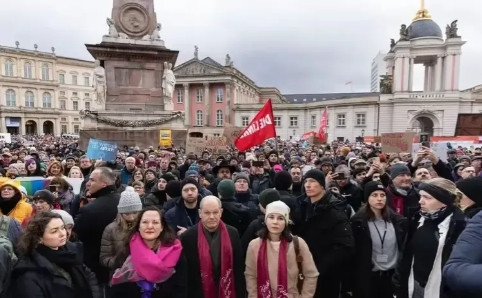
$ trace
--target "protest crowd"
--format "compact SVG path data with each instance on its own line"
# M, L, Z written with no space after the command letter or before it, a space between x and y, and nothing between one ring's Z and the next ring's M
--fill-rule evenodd
M230 145L224 154L215 156L208 152L186 152L184 148L120 147L113 161L92 160L70 139L40 136L27 139L13 136L11 144L2 144L0 165L0 297L70 297L74 298L161 297L219 298L270 297L336 298L345 297L381 298L395 297L408 298L482 297L482 187L482 148L455 148L447 150L447 156L437 156L433 150L423 145L414 156L411 152L385 152L379 144L336 142L320 145L297 142L268 140L243 152ZM45 178L44 188L28 194L21 177ZM80 190L75 193L67 178L83 178Z

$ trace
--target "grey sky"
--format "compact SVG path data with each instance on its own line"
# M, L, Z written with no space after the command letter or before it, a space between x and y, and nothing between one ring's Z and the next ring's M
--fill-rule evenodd
M230 54L235 66L261 86L275 86L283 93L306 93L347 92L351 90L344 82L353 81L352 91L369 91L371 59L380 51L387 52L390 38L398 39L400 24L410 24L419 6L419 0L348 0L326 1L304 0L154 0L158 19L162 24L161 36L165 41L168 48L180 51L177 65L192 58L194 45L198 44L200 59L209 56L223 64L226 53ZM111 15L112 0L18 0L12 1L2 0L3 4L0 10L0 44L11 46L18 40L22 48L33 49L33 44L37 43L41 51L49 51L53 45L58 55L92 60L85 48L84 43L99 43L108 30L104 20ZM435 20L445 33L445 25L455 19L459 20L459 33L467 43L463 48L461 67L461 88L468 88L482 83L482 41L479 36L482 23L479 0L464 0L455 4L453 0L426 0L426 5Z

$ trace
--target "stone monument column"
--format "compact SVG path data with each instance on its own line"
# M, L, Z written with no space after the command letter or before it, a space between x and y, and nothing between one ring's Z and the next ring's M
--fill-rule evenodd
M435 91L442 91L442 58L443 56L441 55L437 55L437 61L435 67L435 79L434 77L435 85Z
M204 96L205 100L204 101L205 105L206 117L206 126L211 126L211 120L210 122L211 112L210 114L211 103L209 85L209 83L203 83L204 89Z

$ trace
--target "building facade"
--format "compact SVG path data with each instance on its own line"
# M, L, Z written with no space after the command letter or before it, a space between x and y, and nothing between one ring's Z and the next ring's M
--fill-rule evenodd
M50 134L59 135L63 133L77 134L83 125L83 121L78 112L83 109L102 109L94 100L94 90L92 85L94 64L93 62L57 56L54 49L50 52L39 51L36 45L34 50L23 49L15 47L0 46L0 131L15 134Z
M379 52L376 56L372 61L371 68L371 74L370 81L371 79L370 91L373 92L380 92L380 76L385 75L386 73L386 63L384 60L386 54Z

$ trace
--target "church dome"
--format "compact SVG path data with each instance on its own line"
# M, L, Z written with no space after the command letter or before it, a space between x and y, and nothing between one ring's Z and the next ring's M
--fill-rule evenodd
M433 20L429 19L420 19L414 21L407 29L408 37L409 39L424 38L443 38L442 32L440 28Z

